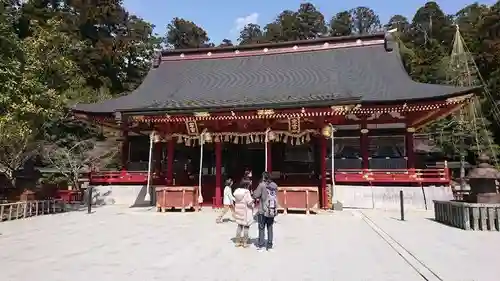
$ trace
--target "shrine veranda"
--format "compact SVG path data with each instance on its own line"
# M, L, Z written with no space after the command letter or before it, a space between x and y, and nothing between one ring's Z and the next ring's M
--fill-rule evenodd
M253 171L254 182L258 182L261 172L268 171L280 187L279 203L282 208L308 210L330 207L335 198L335 186L449 186L450 178L447 167L426 168L415 152L414 136L416 131L432 121L447 116L469 102L480 89L418 83L412 80L404 70L397 44L389 34L327 38L305 41L218 48L164 51L154 60L153 67L141 85L133 93L96 104L77 105L73 109L75 115L121 133L121 171L92 172L91 185L148 186L148 190L137 191L151 196L160 208L197 208L199 203L220 207L224 180L229 177L238 182L246 168ZM152 167L148 185L148 166Z

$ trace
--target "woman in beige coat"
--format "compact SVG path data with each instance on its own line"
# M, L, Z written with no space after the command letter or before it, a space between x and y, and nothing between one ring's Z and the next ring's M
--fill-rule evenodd
M254 222L253 213L254 201L252 197L249 189L251 184L245 183L234 191L235 206L234 217L237 224L237 228L235 240L236 240L236 247L248 247L249 229L250 225Z

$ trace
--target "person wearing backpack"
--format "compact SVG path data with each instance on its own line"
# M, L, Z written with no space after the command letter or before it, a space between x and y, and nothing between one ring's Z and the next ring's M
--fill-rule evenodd
M278 187L275 182L272 181L269 172L265 171L262 175L262 180L254 192L253 197L254 199L259 200L259 205L257 217L258 223L259 234L258 245L258 250L263 250L264 246L269 252L273 247L273 228L274 220L278 212L277 207L277 197ZM267 243L265 246L264 232L267 228Z

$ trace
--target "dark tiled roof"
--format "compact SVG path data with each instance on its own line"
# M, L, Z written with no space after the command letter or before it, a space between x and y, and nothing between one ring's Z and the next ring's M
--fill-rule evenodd
M420 99L441 98L471 89L449 86L418 83L411 80L404 69L397 49L388 52L385 45L382 41L380 44L312 51L210 59L170 60L162 62L157 68L153 68L139 87L133 92L125 96L105 101L99 104L77 105L74 109L80 111L108 113L113 111L144 110L176 110L190 109L216 110L224 107L237 108L274 107L281 106L294 107L327 103L331 104L340 100L357 100L363 102L377 102L406 101Z

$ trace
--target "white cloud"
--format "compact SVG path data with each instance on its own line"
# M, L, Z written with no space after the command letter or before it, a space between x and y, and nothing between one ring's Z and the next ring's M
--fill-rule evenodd
M231 33L237 33L242 30L245 26L251 23L256 24L257 24L259 16L259 14L257 13L253 13L243 17L239 17L236 19L235 19L233 28L231 29Z

